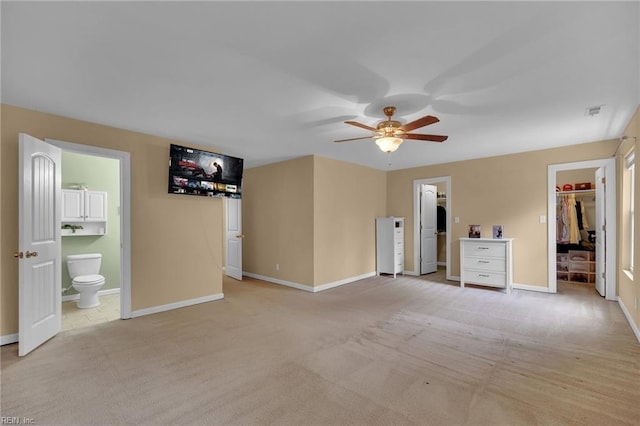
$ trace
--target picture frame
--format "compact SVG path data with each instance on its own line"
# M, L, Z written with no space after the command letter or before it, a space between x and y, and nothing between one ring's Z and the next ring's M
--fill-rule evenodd
M503 225L493 225L493 238L496 239L502 239L504 234L504 229Z
M470 238L480 238L481 236L481 226L479 225L469 225L468 230L469 239Z

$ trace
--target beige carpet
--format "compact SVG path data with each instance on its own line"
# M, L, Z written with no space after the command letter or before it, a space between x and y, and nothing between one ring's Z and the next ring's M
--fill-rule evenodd
M242 282L225 280L223 300L141 318L63 332L22 360L17 358L17 345L2 346L2 415L32 418L36 424L159 424L418 425L637 425L640 421L640 347L617 304L598 297L593 289L578 285L564 285L556 295L515 290L510 296L499 290L477 287L460 288L453 283L435 283L416 277L375 277L316 294L248 279Z

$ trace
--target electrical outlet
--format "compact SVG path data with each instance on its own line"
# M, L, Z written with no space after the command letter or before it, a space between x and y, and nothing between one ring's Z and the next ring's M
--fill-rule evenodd
M455 224L456 223L459 223L460 222L460 218L456 216L454 219Z
M275 270L278 271L280 270L280 265L278 264L275 265Z

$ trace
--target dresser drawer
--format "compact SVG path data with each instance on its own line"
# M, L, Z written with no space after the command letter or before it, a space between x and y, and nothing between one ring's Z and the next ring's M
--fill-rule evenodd
M506 277L505 273L487 272L478 271L474 270L468 270L464 270L465 278L465 282L489 286L498 287L506 287Z
M488 258L484 258L464 257L463 269L472 269L486 271L505 272L506 268L504 259L487 257Z
M464 247L464 256L492 257L501 258L505 259L506 255L506 249L504 244L499 244L475 242L467 242Z

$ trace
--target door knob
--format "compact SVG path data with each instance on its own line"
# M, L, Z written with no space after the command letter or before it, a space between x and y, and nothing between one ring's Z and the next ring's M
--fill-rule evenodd
M15 252L13 255L14 258L21 259L25 256L24 255L22 251L18 252Z
M243 239L245 238L245 235L244 234L240 234L236 236L236 238Z
M32 252L28 251L25 253L25 257L28 258L32 257L36 257L38 256L38 252L36 251Z

